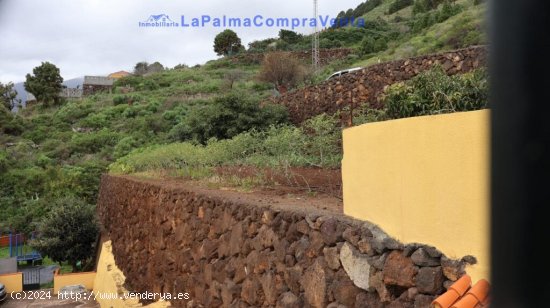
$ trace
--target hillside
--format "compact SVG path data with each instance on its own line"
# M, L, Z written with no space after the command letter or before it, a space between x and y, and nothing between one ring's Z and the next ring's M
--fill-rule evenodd
M348 25L343 27L324 29L320 34L320 48L333 48L346 47L355 49L356 53L343 60L334 62L326 67L319 75L318 81L322 80L335 71L351 67L363 66L383 61L387 61L437 52L485 44L486 40L484 19L487 6L482 0L460 0L452 1L436 0L432 1L422 0L372 0L361 3L357 8L339 13L338 17L345 21L353 17L357 21L361 17L365 22L365 27L356 27ZM307 50L311 48L311 35L280 35L280 37L250 43L248 52L262 52L275 49L288 51L299 50ZM396 3L405 3L404 7L394 12L389 13L390 7ZM431 3L427 7L414 9L416 3ZM363 14L365 10L369 11Z
M310 168L325 170L339 168L341 157L341 124L336 117L321 115L299 126L288 123L288 112L282 107L262 103L273 94L273 85L259 81L260 64L239 61L237 57L226 57L194 68L181 67L142 77L136 76L122 79L116 83L113 93L102 93L50 107L39 105L24 109L14 116L0 109L0 218L0 232L11 230L31 231L59 197L71 196L95 205L100 175L107 171L151 177L182 177L201 180L210 186L235 186L244 189L261 186L273 186L286 181L300 184L309 193L319 193L308 181L300 182L303 172L298 170ZM483 43L482 24L485 4L475 5L470 1L457 1L452 11L442 14L444 3L427 12L413 15L410 6L391 14L385 14L393 0L384 1L365 15L369 23L366 28L343 28L326 30L321 35L321 48L352 47L356 51L344 59L332 62L316 75L310 75L300 86L321 82L335 70ZM453 90L472 83L481 84L479 88L465 94L475 102L471 108L483 108L486 89L484 75L476 73L451 78L433 71L429 78L447 82L447 90ZM409 95L425 98L427 94L396 88L389 95L388 103L393 113L382 110L366 110L355 123L400 117L397 105ZM277 41L277 50L302 50L310 47L308 36L302 37L269 39L251 44L247 53L262 53L271 49L266 46ZM425 77L408 85L412 88L425 86ZM248 172L246 176L231 171L233 167ZM426 22L413 30L414 23L427 18ZM274 172L278 176L265 176ZM257 172L268 169L268 173Z

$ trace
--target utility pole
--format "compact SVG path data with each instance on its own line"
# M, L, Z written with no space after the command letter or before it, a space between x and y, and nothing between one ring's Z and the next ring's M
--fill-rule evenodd
M313 0L313 16L316 20L315 25L314 32L312 36L312 68L314 73L318 72L320 65L319 44L319 31L317 23L318 21L318 0Z

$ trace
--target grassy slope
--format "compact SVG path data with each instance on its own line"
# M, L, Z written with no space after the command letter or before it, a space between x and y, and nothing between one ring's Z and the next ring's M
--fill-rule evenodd
M24 109L18 116L24 132L18 136L0 134L0 212L0 217L10 218L0 220L0 231L14 225L23 228L32 228L33 217L40 217L47 212L52 200L67 194L85 198L89 203L95 203L100 174L104 172L109 164L133 149L150 145L170 143L169 134L170 130L186 112L187 107L194 104L203 104L206 98L228 92L223 75L238 66L225 59L220 59L200 67L169 71L145 77L145 81L153 80L161 86L157 89L132 92L127 95L140 98L130 106L126 104L114 105L114 98L123 94L98 94L78 100L71 100L61 106L48 107L36 106ZM269 87L254 80L260 67L256 65L238 65L239 69L244 72L242 78L232 86L247 96L260 98L269 94Z
M471 45L467 41L465 45L459 44L454 46L448 42L456 38L462 38L466 37L474 44L485 41L485 37L483 32L486 7L485 5L472 6L468 1L457 1L457 3L463 2L467 6L464 11L456 15L441 23L435 24L419 33L419 34L401 41L390 43L387 49L372 56L354 63L353 66L365 66L376 63L380 60L382 62L436 52L454 49ZM413 13L409 6L410 11L408 14ZM394 14L402 13L400 10Z

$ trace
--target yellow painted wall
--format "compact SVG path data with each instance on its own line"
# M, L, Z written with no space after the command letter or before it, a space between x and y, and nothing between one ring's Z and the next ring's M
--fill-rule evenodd
M94 283L94 293L99 294L98 292L105 294L123 294L128 291L123 286L126 278L121 270L116 266L114 256L112 253L112 245L111 241L107 241L102 244L101 251L97 266L96 275ZM101 299L98 295L97 302L103 307L117 308L136 307L142 307L142 306L137 299ZM170 307L170 302L164 301L159 301L146 306L144 307L157 308Z
M0 283L1 283L5 286L6 292L21 292L23 291L22 286L23 286L22 273L18 272L19 273L5 274L0 275Z
M59 290L65 286L78 285L82 285L88 290L93 290L94 286L94 282L96 274L95 272L84 272L82 273L75 273L59 275L58 274L54 275L54 294L58 294Z
M344 207L345 213L356 218L370 221L378 225L390 235L405 243L415 242L433 245L452 258L460 258L466 255L475 255L479 264L466 269L473 279L488 278L490 273L489 246L489 111L477 111L411 118L367 124L347 129L343 132L344 146L344 158L342 164Z

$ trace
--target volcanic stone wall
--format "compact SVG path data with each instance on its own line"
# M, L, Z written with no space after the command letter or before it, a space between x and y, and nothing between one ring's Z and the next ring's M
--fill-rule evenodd
M417 244L405 245L391 238L375 225L335 214L307 208L289 209L282 206L260 206L202 193L184 187L122 177L105 176L101 182L98 212L106 235L111 238L117 266L125 273L127 290L141 292L190 292L190 300L171 301L175 307L339 307L428 307L433 298L463 274L466 263L475 263L475 258L468 256L460 260L450 260L433 247Z
M354 108L367 104L373 108L381 108L379 98L386 86L412 78L419 73L429 69L436 65L440 65L449 75L467 72L485 66L487 52L485 46L475 46L467 48L444 53L434 54L372 65L361 70L328 80L320 84L293 91L272 99L274 103L282 104L288 108L290 117L293 123L298 124L310 118L323 113L333 114L346 107Z

